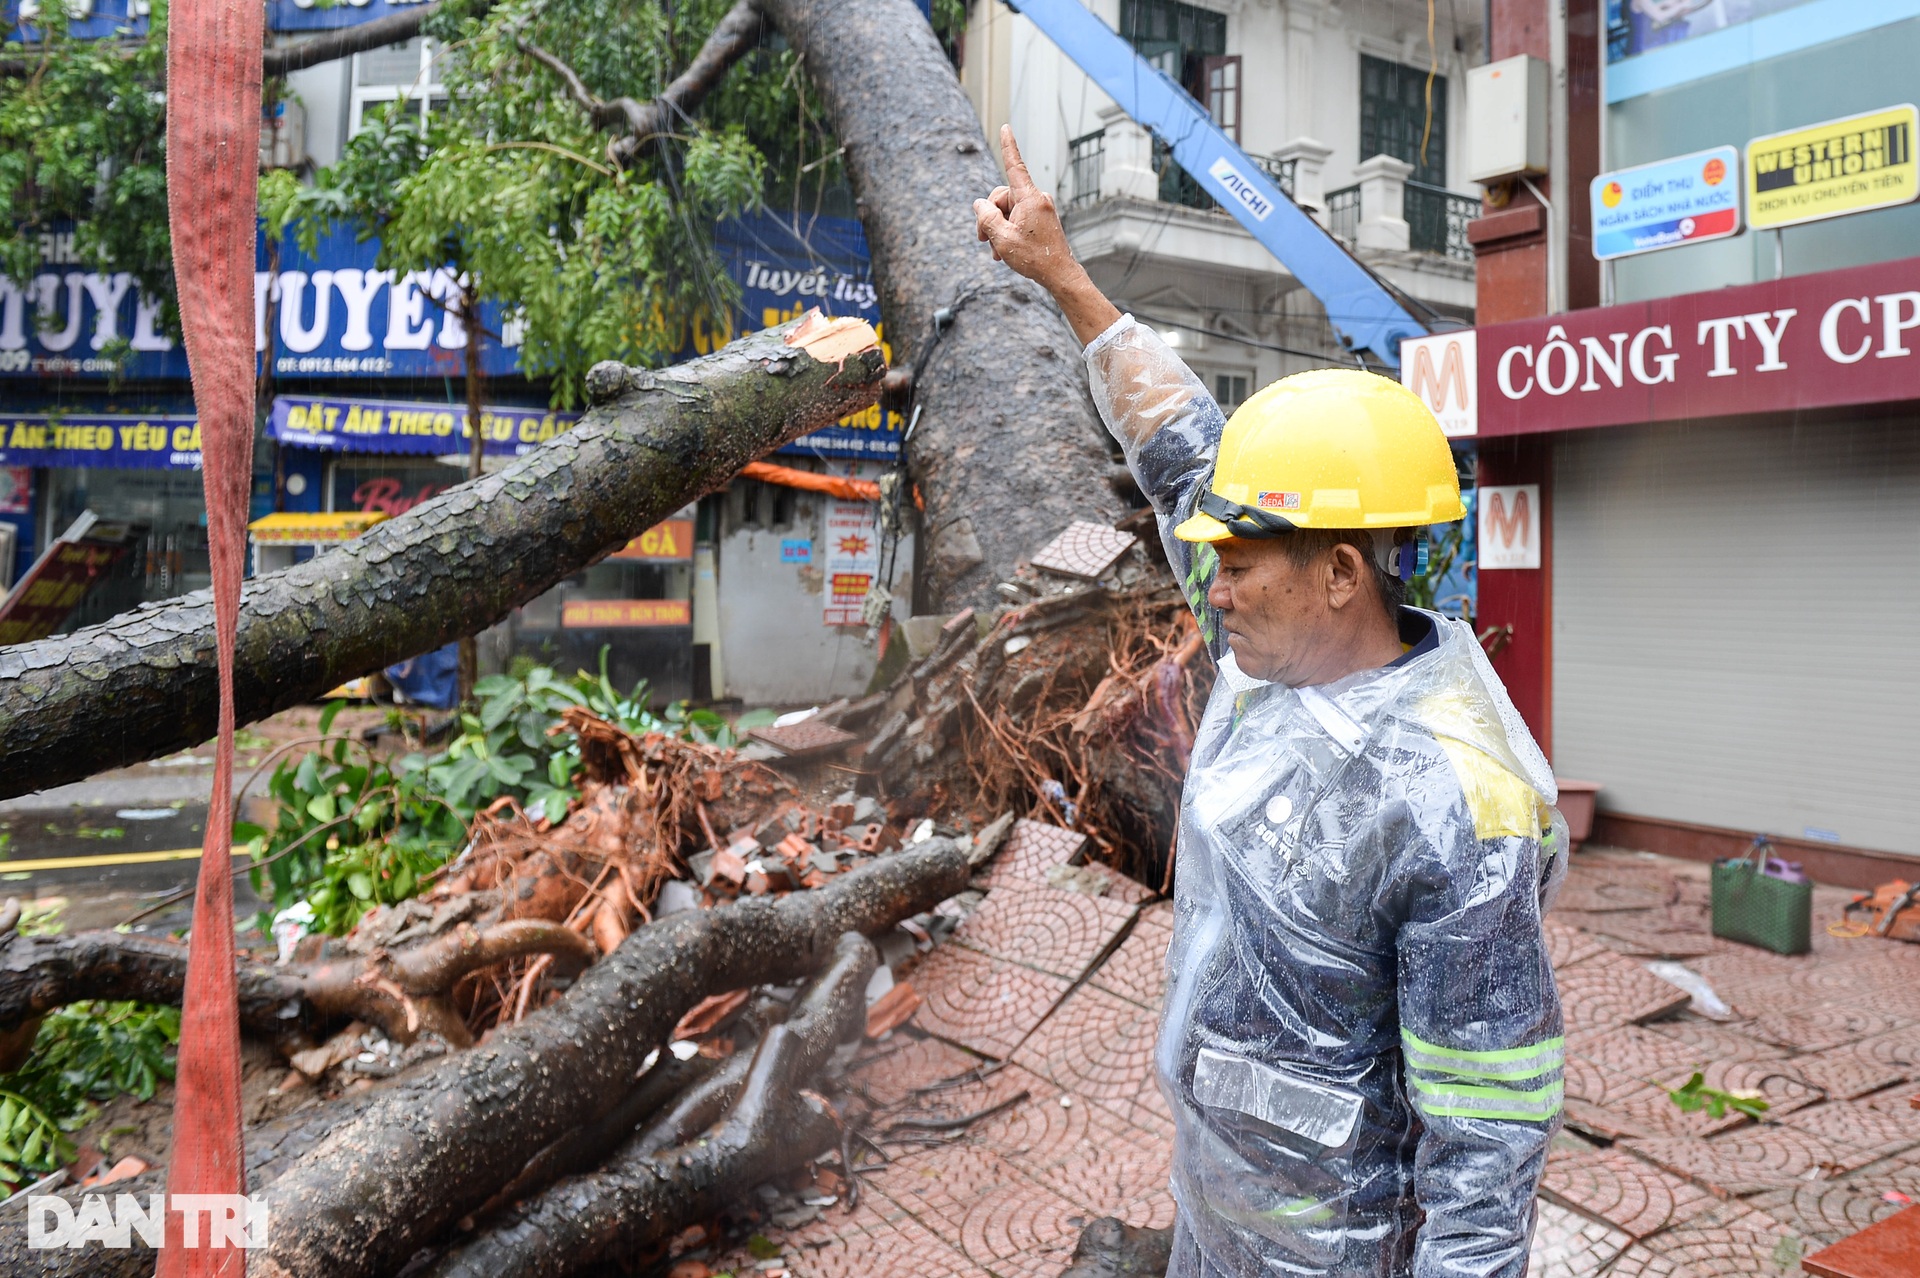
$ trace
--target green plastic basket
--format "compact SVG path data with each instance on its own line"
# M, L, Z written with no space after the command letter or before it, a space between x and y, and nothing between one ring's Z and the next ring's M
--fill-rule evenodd
M1812 883L1795 883L1761 873L1770 847L1764 840L1756 840L1751 856L1716 861L1711 870L1712 934L1717 937L1753 945L1784 955L1799 955L1810 951Z

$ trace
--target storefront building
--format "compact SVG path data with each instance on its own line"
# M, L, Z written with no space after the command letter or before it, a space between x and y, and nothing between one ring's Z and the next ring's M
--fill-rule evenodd
M1717 5L1656 25L1636 6L1574 1L1557 31L1549 4L1496 4L1496 56L1559 60L1567 90L1556 115L1566 147L1530 178L1554 210L1515 183L1489 185L1501 202L1473 225L1481 262L1479 328L1410 344L1402 373L1479 452L1479 626L1496 665L1561 776L1601 783L1598 840L1693 857L1737 855L1760 833L1820 879L1867 885L1910 871L1920 840L1911 761L1920 751L1920 683L1906 674L1920 599L1920 269L1920 187L1911 70L1920 54L1920 5L1900 0L1785 0L1736 14Z
M486 636L482 661L498 670L520 655L566 668L598 669L603 649L611 678L626 688L645 678L658 699L736 695L791 702L860 692L873 672L877 647L859 615L884 547L905 609L912 578L912 538L883 538L871 503L741 480L734 490L687 509L522 608ZM71 237L46 235L41 272L22 284L0 279L0 586L10 586L83 512L129 530L130 540L59 625L90 625L137 605L206 587L209 579L198 439L183 352L157 325L158 310L128 275L99 273L71 260ZM271 258L262 241L256 278L257 347L272 384L256 464L253 513L355 511L397 516L467 479L471 447L464 410L465 327L447 305L458 284L446 271L399 274L377 268L378 246L342 229L323 237L310 257L286 241ZM708 354L740 332L784 322L811 306L880 322L863 235L852 219L755 216L722 225L716 244L742 298L726 325L690 328L684 356ZM580 415L547 409L545 388L520 374L513 317L484 306L481 362L490 402L480 423L490 470L566 431ZM870 480L897 463L900 421L871 409L781 449L786 468ZM738 686L725 682L729 648Z

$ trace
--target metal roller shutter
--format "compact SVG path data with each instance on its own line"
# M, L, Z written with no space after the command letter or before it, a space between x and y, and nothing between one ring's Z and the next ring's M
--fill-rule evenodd
M1623 813L1830 841L1920 856L1920 423L1910 417L1834 424L1681 424L1588 431L1556 439L1553 495L1554 761L1559 774L1604 782L1603 806Z

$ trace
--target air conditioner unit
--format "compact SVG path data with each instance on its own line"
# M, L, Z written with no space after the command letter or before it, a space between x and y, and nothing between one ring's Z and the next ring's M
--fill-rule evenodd
M1469 179L1486 184L1524 174L1544 174L1548 168L1548 110L1549 66L1541 59L1522 55L1471 68L1468 73Z
M298 169L306 163L307 157L305 142L305 110L299 99L281 99L263 113L260 147L260 165L262 169Z

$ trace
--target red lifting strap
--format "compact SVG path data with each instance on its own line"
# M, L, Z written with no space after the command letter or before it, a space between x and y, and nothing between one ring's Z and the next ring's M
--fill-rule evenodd
M231 862L232 784L235 721L233 665L253 448L255 360L253 310L264 10L261 0L178 0L169 10L167 124L168 197L174 274L201 435L218 652L219 732L184 998L168 1188L169 1196L245 1193ZM199 1216L192 1224L198 1247L183 1247L184 1216L170 1208L156 1278L244 1278L246 1259L218 1211Z

